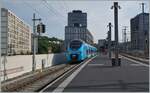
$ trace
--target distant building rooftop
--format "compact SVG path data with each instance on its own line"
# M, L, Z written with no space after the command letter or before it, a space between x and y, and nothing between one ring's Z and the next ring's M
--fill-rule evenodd
M74 10L71 12L76 13L82 13L82 11L80 10Z
M135 18L143 15L144 14L145 15L149 15L149 13L141 13L137 15L133 18L131 20Z

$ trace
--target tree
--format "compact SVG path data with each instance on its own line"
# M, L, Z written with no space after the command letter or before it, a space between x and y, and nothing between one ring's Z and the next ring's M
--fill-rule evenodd
M51 49L52 53L60 53L61 51L61 45L63 41L64 40L59 39L54 37L50 38L46 36L40 36L38 42L38 53L41 54L45 54L46 53L47 54L49 50L48 50L50 46L52 50ZM55 43L58 42L60 43Z

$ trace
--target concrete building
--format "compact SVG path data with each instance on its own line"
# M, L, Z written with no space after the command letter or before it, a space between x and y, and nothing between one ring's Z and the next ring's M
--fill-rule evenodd
M104 47L106 43L106 40L105 39L101 39L99 40L98 41L98 49L100 49L100 47Z
M22 20L14 14L14 13L7 9L3 8L1 8L1 52L2 50L1 54L3 55L4 54L15 54L30 53L31 51L31 30L28 24L27 24Z
M75 26L80 27L78 26L82 27L80 26L85 27L83 26L87 27L87 13L83 13L82 11L78 10L73 10L73 11L68 13L68 26L72 26L73 27Z
M80 39L90 44L93 44L93 38L92 34L88 31L89 30L85 28L87 27L72 27L66 26L65 29L65 38L66 46L71 40L76 39Z
M130 20L131 28L131 48L134 50L144 51L146 47L149 48L149 13L141 13L139 14Z
M77 10L73 10L73 11L68 13L68 24L65 28L65 47L67 47L71 40L76 39L80 39L84 41L89 44L93 44L93 37L89 30L87 28L87 14L82 12L83 11Z

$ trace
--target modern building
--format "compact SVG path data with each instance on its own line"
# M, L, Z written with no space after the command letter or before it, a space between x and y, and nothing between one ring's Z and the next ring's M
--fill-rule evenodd
M65 47L67 47L70 42L74 39L80 39L84 41L89 44L93 44L93 37L89 30L87 28L87 13L83 13L82 11L78 10L73 10L73 11L68 13L68 24L65 28Z
M83 26L81 27L87 27L87 13L84 13L80 10L73 10L73 11L68 13L68 26L72 26L72 27L76 26L78 27L81 26L79 27Z
M130 20L131 30L131 47L133 50L137 50L144 51L146 47L149 48L149 13L141 13L139 14Z
M18 17L12 12L9 10L5 8L1 8L1 52L2 56L4 54L23 54L30 53L31 51L31 30L28 24L27 24L22 20Z
M98 49L100 49L100 48L105 46L106 42L106 40L105 39L101 39L99 40L98 41Z

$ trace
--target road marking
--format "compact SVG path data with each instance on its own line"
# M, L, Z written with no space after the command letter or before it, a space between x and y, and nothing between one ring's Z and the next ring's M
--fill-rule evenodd
M132 66L141 66L143 65L137 64L129 64Z
M103 66L105 64L88 64L88 66Z
M80 67L74 72L66 79L52 92L64 92L62 91L66 88L64 87L68 87L67 86L75 77L88 63L96 57L96 56L92 58L87 61Z
M150 66L147 64L142 63L138 61L128 58L124 56L121 56L124 58L135 63L148 67Z

